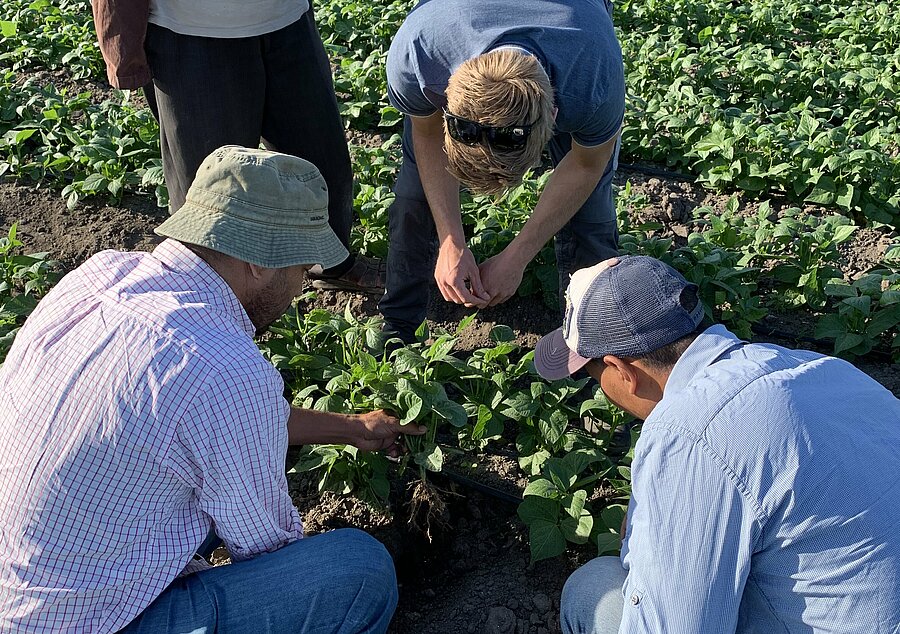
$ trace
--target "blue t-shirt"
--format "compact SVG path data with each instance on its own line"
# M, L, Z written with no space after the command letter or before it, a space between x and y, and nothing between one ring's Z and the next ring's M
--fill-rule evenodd
M388 97L392 105L407 115L427 116L446 105L445 93L450 75L465 61L501 46L515 46L523 48L537 57L547 72L554 89L557 109L556 132L570 133L581 146L593 147L607 142L618 132L623 120L625 104L624 72L620 45L616 38L609 10L604 0L422 0L410 13L393 40L387 60Z

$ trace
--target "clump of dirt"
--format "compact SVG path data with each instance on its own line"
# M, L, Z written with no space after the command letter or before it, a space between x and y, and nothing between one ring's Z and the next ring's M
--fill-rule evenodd
M892 231L885 227L877 229L871 228L862 228L857 230L853 239L839 245L838 249L843 259L839 264L843 272L852 280L857 279L862 275L878 267L879 263L883 257L888 246L894 242L900 235L897 231Z

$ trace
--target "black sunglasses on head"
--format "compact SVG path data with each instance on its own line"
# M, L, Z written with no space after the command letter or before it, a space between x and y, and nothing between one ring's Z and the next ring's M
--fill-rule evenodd
M535 122L531 124L504 126L489 126L454 115L445 109L443 109L444 117L449 135L453 139L466 145L473 146L483 142L499 150L513 150L522 148L526 144L532 128Z

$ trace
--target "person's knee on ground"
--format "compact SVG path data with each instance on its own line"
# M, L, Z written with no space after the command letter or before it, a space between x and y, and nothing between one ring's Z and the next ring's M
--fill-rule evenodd
M347 619L358 622L364 628L359 631L370 632L382 631L381 624L386 629L396 608L399 597L394 562L382 543L364 531L352 528L331 531L308 539L326 539L339 543L342 550L348 555L335 564L333 574L339 586L352 595L365 596L363 601L354 601Z
M567 580L563 589L560 604L560 623L563 634L612 634L618 631L623 609L622 587L625 581L626 573L618 557L607 556L595 558L572 573Z

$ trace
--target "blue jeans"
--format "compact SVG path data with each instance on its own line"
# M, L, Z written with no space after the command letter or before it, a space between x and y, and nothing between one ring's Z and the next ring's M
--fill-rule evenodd
M627 575L619 557L608 556L595 558L575 571L566 582L562 593L560 611L561 626L563 634L616 634L619 630L624 604L622 589Z
M384 547L367 533L354 529L341 529L297 541L276 551L177 579L120 634L193 634L382 633L386 631L397 604L398 594L393 562Z
M413 149L411 124L408 116L404 121L401 168L394 188L395 198L389 209L389 245L386 276L386 291L378 306L385 319L386 327L408 342L414 341L414 332L426 317L430 288L433 282L437 250L437 237L434 221L421 182ZM613 156L596 188L575 215L556 235L555 244L561 299L574 271L618 255L618 235L612 183L618 160L618 144ZM553 137L548 146L553 166L557 165L571 148L571 135L559 133Z

